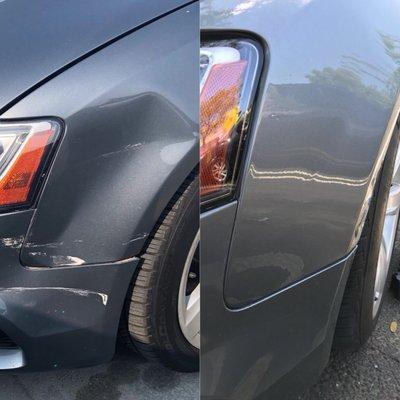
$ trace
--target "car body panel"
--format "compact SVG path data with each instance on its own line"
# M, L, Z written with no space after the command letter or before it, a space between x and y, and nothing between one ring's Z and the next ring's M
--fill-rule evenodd
M119 263L51 269L47 268L24 268L19 261L19 253L34 210L27 210L0 215L0 257L1 261L0 278L0 329L22 350L26 365L20 371L88 365L104 362L111 359L115 351L116 337L122 308L129 283L139 260L133 258ZM5 367L3 357L0 357L0 369Z
M6 68L8 83L0 86L6 88L15 84L14 91L5 90L0 96L3 105L7 103L6 109L0 116L0 122L50 118L59 118L64 128L42 187L32 208L21 211L0 214L0 369L15 367L3 351L3 337L11 339L22 353L23 365L17 371L84 366L109 361L114 353L123 306L139 260L135 255L139 254L147 238L168 202L198 163L198 62L198 5L193 3L155 19L157 11L164 12L184 2L168 0L164 2L114 2L92 12L95 26L89 34L97 45L117 33L107 28L119 16L129 14L121 20L129 23L129 29L141 20L145 25L81 58L27 91L28 87L73 58L72 53L90 50L86 37L65 58L58 58L56 63L45 63L43 48L40 73L19 79ZM81 9L85 15L77 15L76 24L89 19L90 6L100 7L104 2L86 2ZM78 42L84 31L65 36L65 41ZM65 25L47 41L60 42ZM105 31L94 38L94 33L103 27ZM129 16L133 9L142 15ZM186 63L176 63L177 58L185 59ZM73 14L67 14L68 19L74 21ZM32 48L38 45L33 39Z
M226 307L223 294L224 268L235 216L235 204L230 204L218 210L204 213L201 220L202 244L201 248L202 272L202 316L201 391L203 399L225 399L238 400L288 398L295 396L311 381L315 380L328 361L335 324L354 251L349 256L314 275L253 305L240 310L231 310ZM297 368L296 374L291 370Z
M391 0L366 5L360 1L286 0L244 2L237 0L223 2L203 0L201 4L201 29L220 37L237 36L257 40L264 48L264 66L255 103L236 202L202 215L202 311L203 315L202 388L205 399L295 398L303 388L316 378L328 359L337 316L353 252L362 230L369 203L399 112L399 75L400 11L396 2ZM233 238L222 245L219 237ZM228 226L222 223L225 218L234 219Z
M232 307L240 307L258 300L344 257L354 246L360 232L360 213L364 213L371 184L376 178L376 164L384 147L386 128L396 102L400 81L398 77L398 55L390 53L390 46L398 44L400 29L398 23L399 11L395 2L389 1L363 7L361 1L294 1L252 2L248 8L241 9L238 1L220 3L204 0L202 4L202 28L209 29L248 31L258 36L266 48L268 69L264 74L256 118L257 127L251 134L248 156L246 163L226 281L226 301ZM340 20L340 24L328 25L332 19ZM390 18L376 18L389 13Z
M91 51L124 33L139 27L147 22L189 2L182 0L167 0L151 2L144 0L118 0L114 1L96 0L57 2L50 0L31 1L27 0L5 0L0 3L0 46L1 50L0 77L0 110L52 74Z
M189 5L121 39L67 70L26 97L2 115L2 119L32 118L47 115L56 116L64 120L66 129L41 196L27 237L21 252L21 260L24 265L52 267L73 264L87 264L119 261L137 255L141 250L145 241L168 202L198 162L198 112L197 79L194 74L198 67L198 5ZM185 59L186 63L177 63L176 59Z

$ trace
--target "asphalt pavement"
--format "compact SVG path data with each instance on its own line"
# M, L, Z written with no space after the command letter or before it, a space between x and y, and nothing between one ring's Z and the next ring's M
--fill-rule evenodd
M372 337L360 351L347 353L336 353L332 354L330 362L317 384L310 389L306 395L302 396L300 400L389 400L400 399L400 303L390 293L383 306L383 310L377 327ZM397 332L392 333L389 326L395 320L399 325Z
M62 370L14 375L0 375L0 400L7 400L151 400L199 400L199 373L179 373L171 371L159 365L150 363L137 356L125 354L120 350L113 361L107 364L94 367L69 370Z
M400 399L400 302L395 298L394 293L390 290L382 307L382 311L376 328L371 338L362 349L356 352L339 352L333 353L329 364L323 373L318 383L303 396L299 398L302 400L391 400ZM400 244L398 240L392 259L393 267L398 267L400 263ZM390 328L393 321L399 325L396 331L392 332Z

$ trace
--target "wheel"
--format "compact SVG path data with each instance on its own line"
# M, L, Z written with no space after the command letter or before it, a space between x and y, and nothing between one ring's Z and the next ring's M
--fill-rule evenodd
M211 171L214 181L220 184L221 184L225 183L228 173L228 169L225 160L221 157L220 157L212 161L212 164Z
M383 299L389 285L391 274L391 256L394 245L399 217L400 201L400 167L399 134L397 128L391 140L387 154L381 172L379 181L375 188L366 220L350 272L338 318L334 339L334 348L358 348L369 338L375 326L379 316Z
M126 300L120 328L120 337L129 347L133 347L150 360L156 360L173 369L180 371L197 371L199 366L200 320L199 252L199 208L198 177L192 174L167 206L141 258L141 263L131 285L131 289Z

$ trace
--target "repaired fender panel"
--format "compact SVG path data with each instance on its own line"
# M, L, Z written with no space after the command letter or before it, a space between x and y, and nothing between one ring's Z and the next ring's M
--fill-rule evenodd
M202 29L247 31L255 34L264 46L268 71L264 70L255 115L254 128L251 134L241 187L236 222L228 264L225 292L227 305L234 308L252 303L311 274L345 256L357 243L368 206L369 197L385 153L399 109L396 103L400 72L400 10L396 1L390 0L366 3L359 0L345 1L253 1L244 6L240 1L215 2L203 0L201 12Z

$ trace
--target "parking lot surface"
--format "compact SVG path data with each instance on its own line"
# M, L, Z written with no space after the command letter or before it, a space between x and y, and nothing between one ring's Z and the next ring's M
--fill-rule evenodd
M23 374L17 375L0 375L0 400L7 400L138 400L194 400L199 398L199 377L197 373L186 374L174 372L160 366L145 361L138 356L126 355L120 350L114 360L108 364L87 368Z
M308 393L299 399L304 400L385 400L400 399L400 332L392 333L389 328L392 321L396 321L400 324L400 304L391 293L383 306L383 311L373 336L363 349L357 352L349 353L336 353L332 355L330 363L315 386L310 389Z
M381 315L372 337L360 351L347 353L333 353L329 365L323 373L318 383L299 399L304 400L387 400L400 399L400 303L395 297L393 292L389 292L383 307ZM400 260L400 243L398 239L392 260L394 268L399 266ZM390 331L390 326L393 321L398 323L397 332Z

